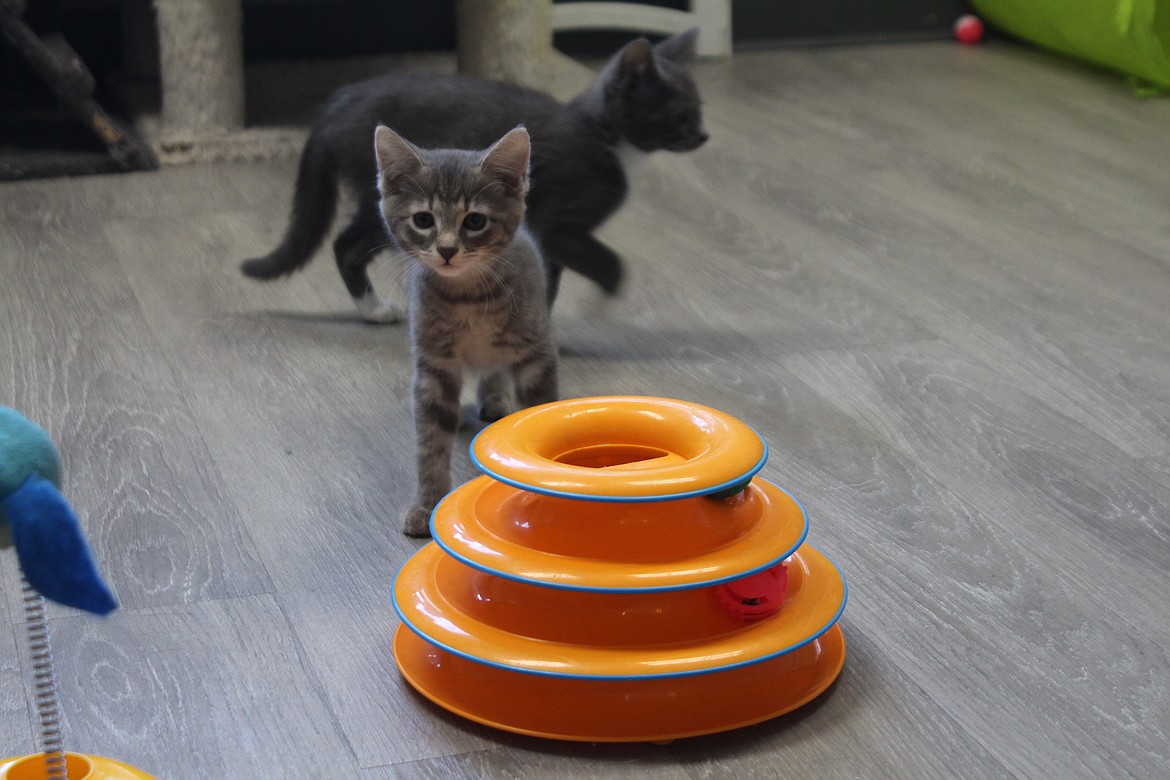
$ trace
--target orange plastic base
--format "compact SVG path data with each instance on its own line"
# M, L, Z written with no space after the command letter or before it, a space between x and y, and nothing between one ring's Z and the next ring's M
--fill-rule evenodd
M122 762L108 758L67 752L65 755L67 776L68 780L156 780L153 776ZM26 756L9 758L0 760L0 780L42 780L46 776L45 761L45 754L39 753Z
M556 678L504 670L448 654L400 625L394 639L394 654L402 674L414 688L437 705L478 723L525 735L573 741L608 742L662 742L734 729L759 723L797 709L823 693L839 675L845 659L845 643L840 627L835 625L819 638L788 654L750 666L697 676L644 680Z

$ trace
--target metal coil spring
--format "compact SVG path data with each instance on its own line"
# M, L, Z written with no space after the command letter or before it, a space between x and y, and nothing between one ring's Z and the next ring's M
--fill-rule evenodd
M36 710L40 725L40 747L45 756L46 780L68 780L66 761L62 745L62 735L57 684L43 597L24 580L22 587L29 651L32 663L33 690Z

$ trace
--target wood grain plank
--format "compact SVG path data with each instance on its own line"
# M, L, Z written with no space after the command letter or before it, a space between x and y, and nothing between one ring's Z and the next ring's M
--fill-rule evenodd
M727 219L773 225L789 246L815 246L819 258L934 333L981 340L989 360L1008 361L1019 376L1035 383L1032 391L1138 456L1160 452L1167 433L1166 356L1163 318L1156 317L1167 270L1144 246L1113 243L1131 219L1088 203L1071 205L1034 183L1060 161L1043 137L1020 139L980 113L985 105L959 103L960 122L905 96L931 80L867 82L863 67L846 67L861 56L851 53L804 59L799 75L813 82L793 88L783 76L784 60L738 58L710 89L727 117L727 142L676 163L677 176L655 187L672 211L715 233ZM1151 203L1149 193L1132 183L1131 169L1118 166L1095 178L1093 188L1120 202ZM940 84L953 86L955 71L937 68L935 104L944 105ZM1083 225L1090 213L1099 225L1109 213L1110 233L1098 235ZM1063 189L1077 189L1079 167L1068 166ZM1068 327L1088 311L1097 327L1091 330ZM1139 389L1098 380L1098 376L1123 375ZM1098 408L1123 405L1117 418L1102 419ZM798 111L786 111L787 101L808 100ZM969 155L954 153L987 135ZM1111 146L1108 134L1091 139L1096 146ZM1080 343L1060 343L1065 333L1080 336ZM1110 273L1101 275L1101 259L1108 258ZM811 69L812 62L826 66L827 75ZM1014 99L1011 90L1000 85L1006 101ZM1062 126L1077 121L1073 115L1062 117ZM1152 202L1170 197L1164 189Z
M65 492L85 526L97 559L125 607L249 594L269 588L247 538L219 489L217 475L206 467L198 431L180 389L153 339L107 242L99 235L101 218L96 210L66 223L51 210L12 224L19 228L0 235L0 277L20 280L19 286L4 284L0 292L0 364L10 367L0 375L2 397L49 431L61 453ZM9 598L17 597L19 588L10 580ZM77 246L86 246L84 257L76 257Z
M997 462L994 443L1002 434L966 425L967 418L987 408L981 396L935 403L907 394L904 385L886 395L875 415L861 402L870 382L834 369L858 360L851 352L796 355L786 361L815 392L816 402L793 381L786 384L795 399L786 416L787 446L800 455L789 467L800 472L819 466L822 473L808 488L810 512L839 519L814 525L855 558L851 619L891 642L885 649L964 726L998 753L1009 768L1024 775L1068 772L1070 762L1080 762L1089 776L1115 772L1145 774L1165 762L1170 745L1163 703L1168 691L1156 670L1170 663L1164 644L1166 616L1149 612L1136 593L1158 590L1160 577L1118 560L1109 544L1085 542L1066 501L1035 500L1036 485L1079 492L1078 482L1028 466L1028 478ZM1034 463L1065 460L1069 445L1030 437L1010 408L994 408L994 423L1021 453L1034 453ZM947 363L938 359L916 376L937 392L971 387L960 377L947 376ZM931 417L917 426L913 446L890 423L906 411ZM1057 747L1041 755L1031 751L1038 732ZM1133 516L1130 533L1140 533L1145 519ZM831 438L843 433L851 438L848 449ZM891 373L902 360L881 361ZM832 402L839 411L823 410L821 398Z
M118 758L160 778L331 777L354 776L357 770L305 655L271 594L119 613L102 621L83 616L52 620L51 628L57 650L57 668L67 742L93 754Z
M1170 523L1164 512L1170 493L1136 461L1080 426L1016 390L992 370L964 359L951 345L939 343L887 349L865 355L836 353L824 356L810 353L791 357L784 362L820 394L847 411L905 456L920 462L922 470L987 515L993 522L1069 576L1083 576L1086 560L1105 571L1125 572L1120 576L1103 577L1085 597L1123 616L1130 624L1127 631L1147 633L1160 642L1170 643L1170 610L1159 596L1161 575L1170 565Z

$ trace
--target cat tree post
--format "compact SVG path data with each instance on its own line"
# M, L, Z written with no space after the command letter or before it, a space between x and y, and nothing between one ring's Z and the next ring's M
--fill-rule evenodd
M163 96L161 141L164 149L194 145L199 136L220 135L244 127L244 101L242 11L240 0L198 0L193 2L156 2L160 69Z
M459 72L541 88L546 86L552 49L552 3L527 0L456 0L457 59Z

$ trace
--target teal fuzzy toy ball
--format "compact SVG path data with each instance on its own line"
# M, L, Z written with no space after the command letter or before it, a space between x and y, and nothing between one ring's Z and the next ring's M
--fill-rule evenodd
M59 489L61 472L57 450L45 431L12 409L0 406L0 543L4 543L9 532L25 578L30 586L45 597L63 604L99 614L105 614L115 609L116 601L98 573L79 522Z
M0 407L0 499L16 491L30 475L36 474L60 488L60 464L56 448L45 431L13 410L5 407Z

